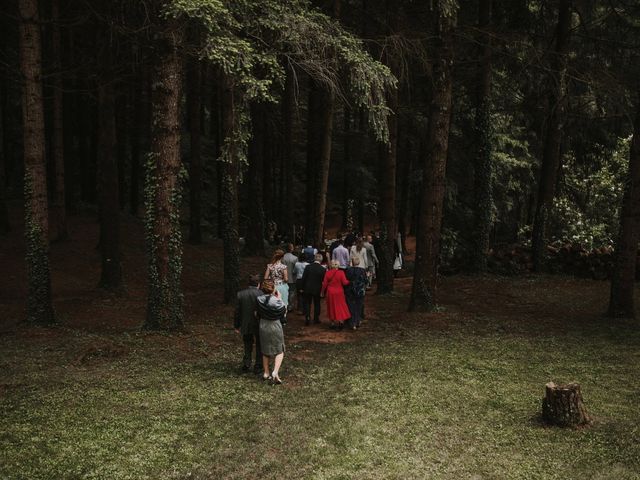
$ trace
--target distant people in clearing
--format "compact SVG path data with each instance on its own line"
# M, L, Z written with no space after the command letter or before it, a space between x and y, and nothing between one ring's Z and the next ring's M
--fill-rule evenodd
M296 306L299 314L304 314L303 302L302 283L302 279L304 271L309 264L305 254L303 252L294 266L293 273L293 277L296 284L296 298L297 302ZM313 262L313 257L309 260Z
M354 256L351 261L352 265L345 270L345 275L350 284L344 287L346 300L350 314L349 327L355 330L360 327L364 306L364 302L367 284L367 277L366 270L360 266L360 257Z
M237 303L234 318L234 328L237 333L242 335L244 347L244 351L242 363L242 372L249 372L251 368L253 349L255 343L255 356L254 371L257 375L262 369L262 356L259 332L259 323L256 317L257 302L257 298L263 294L259 287L260 283L260 275L252 275L249 279L249 287L238 292L237 297Z
M273 280L264 280L261 287L263 294L257 298L257 312L256 314L259 319L259 328L260 342L262 351L263 373L262 380L270 380L276 384L283 383L278 375L283 361L285 348L282 321L286 313L286 306L283 301L280 292L276 289ZM270 359L274 358L274 366L270 374Z
M310 312L312 302L314 309L313 322L316 324L320 323L321 299L321 295L324 278L327 270L321 265L322 257L320 254L316 254L313 263L309 264L304 270L300 285L300 291L303 295L303 309L305 317L305 325L309 325L310 321Z
M332 256L332 260L338 262L339 268L344 269L348 266L350 253L348 249L343 245L343 241L339 240L338 246L333 250Z
M340 263L336 260L331 261L331 268L324 277L322 288L322 295L326 296L327 309L327 313L331 322L332 328L337 328L341 329L344 325L345 320L350 319L350 313L346 303L344 288L349 282L346 277L344 271L340 269Z
M282 259L282 263L286 266L287 270L288 297L286 300L288 311L294 310L295 306L296 288L296 282L294 274L294 269L295 265L298 261L298 257L293 254L294 245L289 242L286 246L286 252Z
M278 291L282 300L287 308L287 305L289 292L287 266L282 261L284 255L284 251L278 248L274 253L270 262L265 270L264 279L273 281L275 287ZM283 324L286 324L286 315L282 320Z
M351 248L350 251L350 259L358 258L358 266L366 271L368 267L369 263L369 259L368 255L367 250L364 246L364 242L359 238ZM350 263L352 266L353 264L351 261Z
M373 243L373 239L371 235L367 235L363 245L366 249L369 262L367 266L367 289L371 288L374 278L375 280L376 268L378 267L379 261L377 257Z

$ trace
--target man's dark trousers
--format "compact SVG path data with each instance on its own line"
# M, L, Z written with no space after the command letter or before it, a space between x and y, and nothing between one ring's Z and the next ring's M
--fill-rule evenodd
M243 366L247 369L251 368L253 348L254 342L256 347L256 356L255 360L254 369L257 370L262 369L262 356L259 333L255 332L256 333L250 333L243 335L244 351L243 362Z
M304 306L303 304L305 319L308 322L310 319L310 314L311 304L313 301L314 311L314 318L313 316L314 323L319 323L320 321L319 319L321 307L321 295L314 295L305 293L304 296Z

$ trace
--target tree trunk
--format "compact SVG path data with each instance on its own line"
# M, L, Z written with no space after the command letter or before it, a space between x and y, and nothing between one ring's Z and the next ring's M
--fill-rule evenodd
M264 150L265 142L264 131L266 118L264 105L254 105L252 108L252 138L249 147L249 173L248 177L249 195L250 198L262 198L263 194L263 190L262 186L264 178ZM265 216L262 202L258 201L256 202L250 202L248 215L249 221L246 238L245 253L249 255L260 256L265 256L264 244L265 234Z
M282 150L284 184L282 216L283 221L282 230L292 241L294 217L293 181L293 140L294 136L293 127L294 103L295 103L294 80L294 72L290 69L288 69L282 103L282 126L283 130L282 141Z
M142 70L145 67L139 67L137 72L135 84L133 88L133 124L130 148L131 148L130 157L131 161L129 201L130 213L136 217L138 213L139 203L139 194L141 163L142 139L143 129L142 127L144 120L150 120L143 114L144 108L143 96L146 89L146 76Z
M547 226L554 199L558 174L561 164L561 158L560 154L567 99L566 64L566 53L570 37L571 19L571 0L561 0L559 7L555 49L552 62L552 73L558 76L550 78L549 106L550 111L539 180L538 197L534 219L532 237L532 248L534 271L541 271L544 267L546 252Z
M236 93L231 79L223 75L222 84L221 100L223 141L227 147L227 157L221 161L221 176L220 180L221 196L220 212L222 223L223 254L224 260L223 270L224 292L224 303L229 304L235 301L239 285L239 247L238 200L239 161L234 140L237 119L236 110Z
M394 89L387 94L387 104L392 112L388 117L389 139L389 145L379 145L380 179L379 188L380 192L379 219L380 233L379 248L376 252L379 261L379 265L376 270L377 280L377 294L383 294L392 293L394 286L394 249L397 228L396 211L397 144L398 136L398 90ZM397 27L398 7L387 2L387 16L390 27L388 34L395 34ZM399 76L400 68L397 55L385 55L385 62L395 76Z
M122 287L122 278L120 256L119 191L118 165L116 151L115 94L111 82L106 82L99 86L98 92L99 112L99 137L98 160L100 205L100 247L102 259L102 269L99 287L113 291L119 291Z
M475 130L476 146L474 186L474 195L475 225L473 237L474 244L471 254L471 267L473 271L482 272L487 271L487 262L492 224L493 196L492 191L492 150L491 127L491 79L492 73L491 54L492 50L490 29L491 21L492 0L480 0L479 9L479 63L477 75L476 109L475 114Z
M317 196L316 192L319 188L318 172L319 170L319 154L320 150L319 139L319 133L321 129L320 115L321 103L321 91L319 86L310 78L309 87L307 117L307 137L306 160L306 187L305 230L306 242L313 243L316 237L315 229L316 223L313 216L314 208L314 203Z
M65 182L65 167L63 116L63 88L62 75L60 22L59 0L52 0L51 6L52 22L52 43L51 47L53 72L52 81L53 110L52 121L53 162L55 175L54 190L52 205L52 240L65 240L68 236L66 221Z
M444 198L446 182L445 176L451 115L452 93L453 35L457 12L444 12L442 5L438 1L435 14L438 34L434 41L435 50L439 54L433 61L432 76L433 92L430 104L429 121L426 149L426 156L423 161L424 174L416 250L415 268L409 310L431 311L436 305L436 295Z
M27 318L30 322L43 325L54 323L55 317L52 303L49 261L48 214L45 151L44 114L42 80L41 38L39 25L37 0L19 0L20 20L20 47L21 69L24 80L23 101L23 124L25 177L24 181L25 193L25 224L27 277L28 281Z
M189 66L188 77L188 108L190 139L190 146L191 150L189 179L190 185L190 235L189 239L191 243L198 244L202 242L201 221L202 185L202 136L201 113L202 108L201 99L202 91L201 84L202 78L200 61L196 59L192 59Z
M146 200L146 234L149 259L149 294L145 329L177 329L183 326L183 296L181 286L182 260L182 241L180 227L181 162L180 155L180 108L182 76L182 61L178 53L182 40L182 27L178 25L176 20L158 15L155 19L160 29L155 43L156 53L154 60L151 94L152 104L152 127L151 154L147 165Z
M640 92L638 92L638 104L630 153L628 174L621 211L619 234L615 248L615 260L610 290L609 317L635 318L634 293L638 246L640 239Z
M545 396L542 402L542 411L544 421L550 424L565 427L574 427L590 423L591 421L584 405L581 393L580 385L576 383L572 383L565 385L557 385L552 382L545 384Z
M318 166L318 170L314 173L318 175L318 183L315 192L313 215L314 227L313 225L314 238L314 244L320 249L324 249L324 235L327 198L328 181L331 159L331 155L333 123L334 93L323 91L321 95L319 120L320 124L319 137Z
M7 235L10 231L10 224L8 211L6 203L6 190L7 186L6 173L6 165L9 159L8 142L6 141L7 131L6 132L7 124L5 121L7 104L6 99L7 94L6 89L6 82L3 74L0 78L0 235Z

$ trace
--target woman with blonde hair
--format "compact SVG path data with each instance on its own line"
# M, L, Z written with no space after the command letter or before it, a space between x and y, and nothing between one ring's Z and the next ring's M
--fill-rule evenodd
M342 328L345 321L350 318L350 313L346 301L344 291L344 287L350 283L347 279L343 270L339 269L340 264L337 260L331 261L330 269L324 277L321 294L326 295L327 303L327 312L332 324L332 328Z
M262 295L257 298L257 306L256 315L259 320L259 332L262 355L263 371L263 380L270 380L277 384L281 384L282 382L279 376L279 370L282 364L285 349L282 325L282 320L286 312L286 307L279 293L276 289L273 281L269 280L264 280L261 285ZM274 358L274 367L272 373L269 372L270 362L270 358Z

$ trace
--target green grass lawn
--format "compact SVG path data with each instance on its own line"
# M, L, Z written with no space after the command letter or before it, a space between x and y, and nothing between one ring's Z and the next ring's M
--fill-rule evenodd
M415 320L398 322L391 310L380 310L376 326L371 321L354 342L323 345L304 343L290 345L283 372L284 386L270 386L237 373L240 344L227 329L220 332L222 343L212 346L194 336L178 338L189 347L188 355L173 345L174 337L138 333L99 335L63 329L30 333L1 336L0 453L0 478L14 479L220 479L274 478L349 479L429 478L458 479L640 479L640 330L637 325L608 326L605 322L569 325L549 333L535 325L524 326L515 319L484 318L482 322L461 321L441 329L422 328ZM580 381L588 411L596 419L592 427L574 430L543 427L538 417L545 382ZM125 347L127 353L117 358L97 358L79 363L72 352L106 338Z

